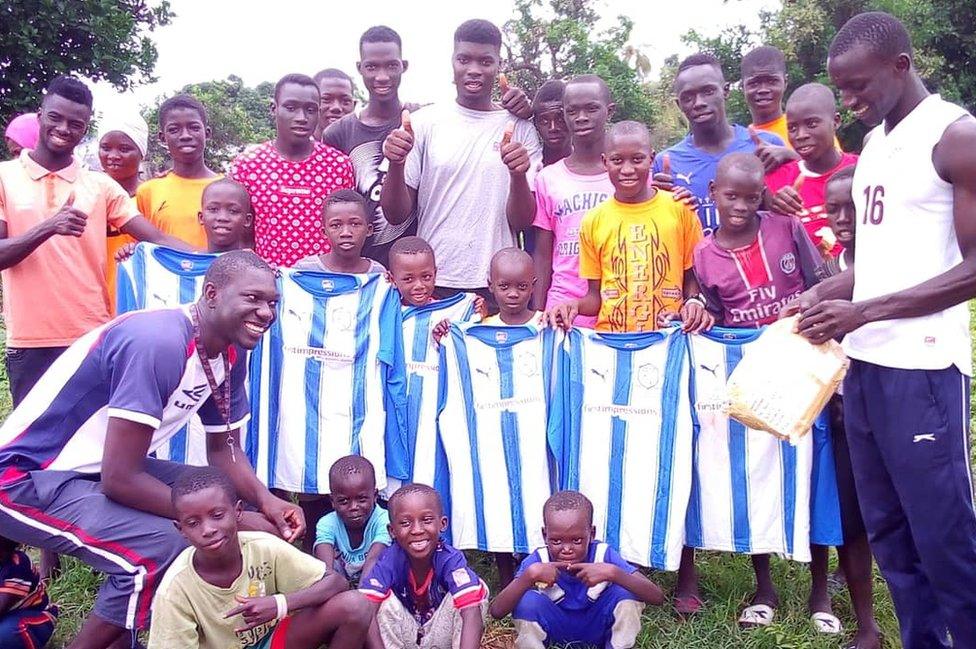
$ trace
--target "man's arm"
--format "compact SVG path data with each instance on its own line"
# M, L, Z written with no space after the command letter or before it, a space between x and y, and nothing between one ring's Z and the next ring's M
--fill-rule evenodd
M326 564L328 570L332 570L335 560L335 548L332 543L325 542L315 544L313 551L314 556Z
M588 290L585 296L576 300L571 300L557 305L545 312L542 322L567 331L572 328L576 315L594 316L599 313L602 299L600 291L601 280L588 279Z
M510 184L506 207L506 214L510 228L516 232L530 228L536 213L536 201L527 180L526 173L513 171L510 175Z
M8 226L6 221L0 221L0 269L5 269L14 266L22 261L38 247L53 236L70 236L79 237L83 234L88 217L84 212L72 207L73 195L69 198L53 216L38 224L23 234L13 237L8 237Z
M544 310L548 292L551 285L552 277L552 257L554 241L554 234L551 230L535 227L535 248L533 252L533 259L537 280L533 296L534 303L533 307L537 310Z
M282 538L289 542L301 537L305 531L305 522L301 509L290 503L275 497L257 478L239 443L239 430L234 429L229 434L233 444L229 445L226 436L222 433L207 433L207 458L210 465L221 470L231 481L240 496L257 507L262 514L277 528Z
M922 316L941 311L970 299L976 296L976 198L976 120L966 119L954 123L947 128L933 154L933 163L939 175L953 186L953 221L962 260L958 265L939 275L908 289L857 303L844 302L839 300L821 301L802 311L799 326L799 332L816 342L843 335L869 322ZM837 279L851 274L851 288L853 292L853 269L831 279Z
M145 463L153 432L152 426L116 417L109 417L104 447L101 474L102 490L107 497L123 505L171 519L175 518L175 513L171 505L171 488L145 471Z
M394 225L404 223L415 208L417 197L417 190L406 183L406 166L407 158L414 146L414 135L409 111L403 110L400 128L392 130L383 143L383 155L391 162L381 190L380 203L385 217L389 223Z
M137 215L125 223L120 229L123 233L127 234L140 241L145 241L179 250L193 252L194 248L180 239L162 232L141 215Z

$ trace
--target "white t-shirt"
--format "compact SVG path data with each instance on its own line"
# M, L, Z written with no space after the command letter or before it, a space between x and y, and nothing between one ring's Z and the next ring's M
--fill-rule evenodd
M417 190L418 234L433 247L438 268L437 285L458 288L486 287L490 259L497 250L516 245L515 236L508 223L506 211L510 180L509 170L502 161L499 149L506 123L515 121L513 140L525 144L532 164L527 175L530 188L534 182L535 171L541 164L542 149L537 133L530 122L516 118L505 110L479 111L467 109L452 101L422 108L413 118L415 144L406 161L405 172L406 184Z
M857 255L853 301L859 302L911 288L947 271L962 261L953 218L953 187L939 176L932 161L933 150L948 126L968 114L965 109L944 101L937 95L930 95L920 103L888 133L882 123L872 131L857 164L852 189L857 211ZM848 334L844 342L845 351L853 358L892 368L936 370L955 365L963 374L972 375L968 305L964 302L947 309L924 316L871 322Z

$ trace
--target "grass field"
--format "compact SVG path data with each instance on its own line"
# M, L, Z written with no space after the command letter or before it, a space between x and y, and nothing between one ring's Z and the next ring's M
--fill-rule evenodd
M702 614L687 622L679 622L668 602L663 607L646 609L638 646L644 648L773 649L830 649L847 646L852 633L839 640L817 635L812 631L806 609L806 600L809 589L809 575L805 565L786 561L773 561L773 577L780 590L781 602L775 623L769 627L746 632L739 630L735 621L751 594L753 574L748 557L716 553L699 553L698 563L702 581L702 594L706 604ZM68 643L91 608L100 580L88 567L70 558L65 558L63 574L50 586L50 595L62 610L58 628L50 646L59 649ZM875 612L884 635L886 647L899 647L897 622L883 580L875 575ZM512 647L513 631L507 621L489 624L483 646L499 649ZM834 596L834 611L849 632L853 627L854 621L848 594L844 591ZM497 586L493 566L487 557L472 553L471 560L495 593ZM0 362L0 419L11 409L5 368ZM652 578L669 592L675 582L673 573L653 573Z

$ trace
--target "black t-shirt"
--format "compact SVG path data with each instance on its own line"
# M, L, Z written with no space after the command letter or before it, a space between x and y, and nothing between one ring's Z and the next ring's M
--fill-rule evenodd
M382 154L382 144L388 134L400 125L400 118L379 126L366 126L356 114L349 114L327 128L322 137L323 142L340 150L350 158L354 169L357 191L363 195L372 214L373 234L363 250L363 255L377 261L387 267L389 249L393 242L403 236L417 234L416 213L412 213L403 224L394 225L388 223L379 204L382 185L389 167L389 162Z

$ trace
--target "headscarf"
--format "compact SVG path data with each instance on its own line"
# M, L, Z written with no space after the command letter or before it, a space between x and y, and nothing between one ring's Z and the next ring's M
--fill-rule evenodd
M118 131L128 136L134 142L144 158L147 152L149 128L145 120L135 111L125 111L105 115L99 120L98 137L99 142L110 132Z
M19 115L9 122L5 131L5 136L17 143L22 147L28 149L32 149L36 148L39 136L39 125L37 113L33 112Z

